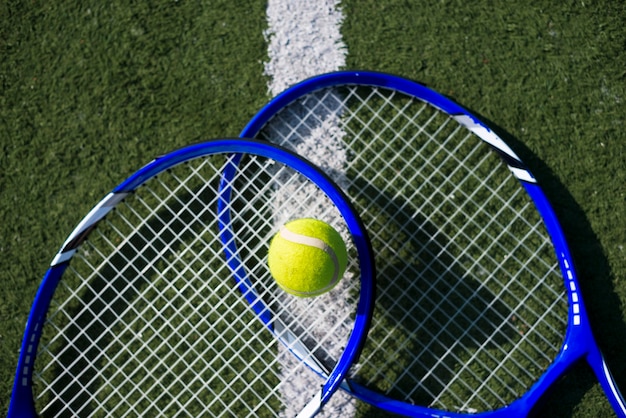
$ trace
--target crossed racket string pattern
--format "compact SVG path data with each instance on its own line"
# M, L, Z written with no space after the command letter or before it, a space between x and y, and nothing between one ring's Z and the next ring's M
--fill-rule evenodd
M570 252L554 212L532 173L501 138L460 105L418 83L383 73L348 71L320 75L290 88L270 101L243 130L240 137L260 139L225 139L190 146L154 160L117 187L96 206L74 230L53 261L41 285L28 320L8 416L67 415L315 416L339 389L362 400L356 414L370 414L369 406L402 415L464 417L477 413L498 417L528 415L548 390L576 361L588 362L618 417L626 416L626 404L593 337ZM302 300L283 293L272 279L265 262L269 241L284 222L301 217L316 217L334 226L346 241L350 261L345 277L331 293Z

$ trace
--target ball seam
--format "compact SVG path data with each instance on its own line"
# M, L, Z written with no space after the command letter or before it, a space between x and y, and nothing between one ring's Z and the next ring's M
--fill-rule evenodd
M340 267L338 258L333 248L321 239L300 234L292 231L283 225L280 229L280 235L288 241L317 248L323 251L330 257L334 267L333 276L329 284L322 289L319 289L313 292L297 292L303 295L314 295L322 293L336 285L339 279L338 274Z

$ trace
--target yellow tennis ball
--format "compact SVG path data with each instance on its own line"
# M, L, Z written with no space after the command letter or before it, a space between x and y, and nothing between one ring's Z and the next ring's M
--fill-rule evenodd
M344 274L347 264L347 252L345 244L339 233L330 225L317 219L303 218L286 223L273 238L270 244L268 255L268 263L270 271L279 286L288 293L301 297L310 297L319 295L329 291L337 284Z

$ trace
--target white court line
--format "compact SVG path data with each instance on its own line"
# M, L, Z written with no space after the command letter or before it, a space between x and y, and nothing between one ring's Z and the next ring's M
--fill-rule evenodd
M265 65L265 74L271 79L268 88L271 95L275 96L296 83L312 76L338 70L345 66L346 48L341 37L340 28L343 21L343 16L339 7L339 1L331 0L312 1L308 0L269 0L267 8L268 29L265 33L268 44L269 61ZM299 153L328 172L332 172L334 180L340 183L345 176L346 153L341 140L343 134L337 132L337 114L329 116L319 128L311 132L300 142L292 147ZM355 399L339 390L318 416L323 417L349 417L355 415ZM300 392L297 387L291 387L290 392L282 394L286 410L280 415L288 417L295 416L299 411L291 400ZM319 377L302 374L296 386L308 387L319 384ZM295 362L293 355L281 356ZM275 219L276 224L287 220Z
M290 86L309 77L323 73L338 70L345 65L345 58L347 50L340 33L340 27L343 21L343 16L339 8L339 1L331 0L269 0L267 8L268 28L265 35L269 42L268 52L269 60L265 65L265 74L271 78L269 86L270 93L275 96Z

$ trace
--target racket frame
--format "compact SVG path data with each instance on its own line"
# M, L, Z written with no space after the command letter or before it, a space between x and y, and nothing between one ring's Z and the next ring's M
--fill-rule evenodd
M307 405L300 416L313 416L328 400L341 384L350 366L357 360L365 340L374 305L374 266L371 245L362 222L346 196L326 174L302 157L282 147L260 140L237 138L227 138L207 141L184 147L157 158L129 177L109 193L86 215L69 236L51 263L36 293L26 325L19 356L7 418L37 417L32 389L34 364L48 309L57 286L77 249L104 217L125 197L154 176L176 165L192 159L214 154L234 154L239 158L246 153L275 160L296 170L312 181L325 192L344 218L359 255L361 290L355 315L354 326L343 353L331 373L319 371L326 381L318 393ZM233 277L250 304L267 328L285 344L289 344L297 356L309 355L303 345L294 345L294 341L285 341L294 335L280 329L280 335L272 324L270 314L258 315L269 310L259 306L264 303L251 291L251 282L239 264L236 247L232 244L225 248L225 254L234 273ZM230 192L229 186L220 191L218 199L221 234L223 240L228 239L228 213L223 204L230 198L223 195ZM225 177L222 173L222 186Z
M626 417L626 403L593 336L591 326L582 297L573 259L570 252L562 229L548 199L537 183L535 178L515 152L492 130L466 109L439 93L419 83L390 74L370 71L337 71L309 78L289 88L267 103L249 122L240 134L241 138L256 136L272 117L290 104L310 93L326 88L353 85L387 88L413 97L432 105L472 131L501 157L529 195L544 222L554 246L568 298L568 321L562 346L554 360L529 390L506 407L471 415L476 416L505 417L526 415L535 407L551 385L567 372L571 366L583 359L591 366L612 407L620 417ZM352 380L348 376L343 387L358 398L378 407L392 412L410 416L447 417L467 418L468 414L436 410L391 399Z

